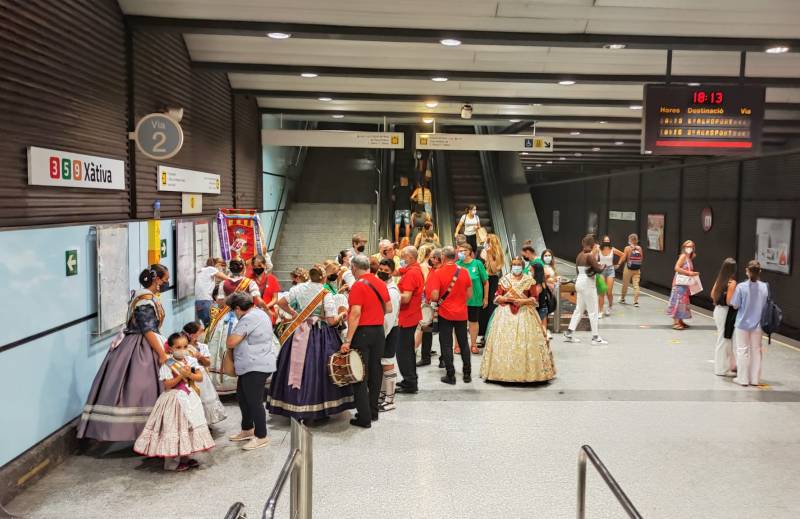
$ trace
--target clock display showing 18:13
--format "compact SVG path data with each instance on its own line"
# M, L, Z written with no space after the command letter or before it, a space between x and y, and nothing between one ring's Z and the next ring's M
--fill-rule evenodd
M720 105L723 103L724 95L723 91L707 91L699 90L692 92L692 103L697 105L698 104L703 105L701 104Z

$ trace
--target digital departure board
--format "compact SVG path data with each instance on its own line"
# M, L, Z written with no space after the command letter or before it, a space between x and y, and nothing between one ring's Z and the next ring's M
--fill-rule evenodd
M715 85L693 87L649 84L644 87L642 152L657 155L724 155L756 152L760 150L764 114L765 88L761 86Z

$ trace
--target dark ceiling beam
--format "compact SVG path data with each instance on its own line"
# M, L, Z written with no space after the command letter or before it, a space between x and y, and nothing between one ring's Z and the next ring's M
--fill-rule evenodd
M664 83L665 75L655 74L593 74L495 71L462 71L349 67L247 63L211 62L198 61L191 64L194 69L233 73L280 75L299 75L303 73L313 73L330 77L406 79L422 79L429 80L433 77L444 76L453 81L480 81L550 83L556 83L561 80L570 79L579 83L618 84ZM670 82L677 83L699 82L706 85L715 84L738 84L776 86L800 86L800 77L746 77L742 79L737 76L683 76L673 75Z
M777 45L786 45L793 49L800 49L800 40L794 39L748 38L735 37L727 38L699 36L657 36L645 35L572 33L562 34L443 29L433 29L385 27L369 27L260 21L191 19L138 16L127 16L126 20L134 29L180 33L207 34L265 37L268 32L289 32L293 38L357 41L432 43L438 44L442 38L457 38L467 45L498 45L599 48L608 43L626 44L628 48L650 49L741 51L745 50L758 52Z
M415 112L393 112L342 110L328 109L321 110L313 109L287 109L276 107L262 107L259 112L269 114L300 115L323 115L342 114L355 117L387 117L394 118L417 117L432 117L436 119L460 119L460 113L439 113L419 111ZM635 117L568 115L541 115L519 114L473 114L472 120L497 120L522 119L517 124L522 129L529 127L535 121L539 122L546 121L573 122L597 122L602 119L610 123L641 124L641 117ZM469 120L464 120L464 124L469 124ZM800 121L796 124L800 126Z

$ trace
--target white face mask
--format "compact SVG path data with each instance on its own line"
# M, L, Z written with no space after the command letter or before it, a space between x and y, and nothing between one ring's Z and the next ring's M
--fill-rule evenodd
M692 254L694 249L692 248L694 247L686 247L685 249L685 253L688 254Z
M172 354L173 358L180 360L184 359L186 356L186 350L184 349L173 349Z
M543 256L543 260L546 264L550 264L552 260L552 256L546 255L548 256Z
M407 265L406 261L402 259L399 262L400 267L403 268Z
M519 265L512 265L511 270L512 274L516 275L520 275L522 273L523 269L523 267Z

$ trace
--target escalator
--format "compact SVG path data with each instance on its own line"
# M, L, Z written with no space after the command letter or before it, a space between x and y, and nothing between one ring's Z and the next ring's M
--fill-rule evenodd
M489 232L493 232L492 217L484 177L480 154L476 151L447 151L447 174L449 181L452 217L452 221L456 224L464 213L466 208L472 205L477 206L477 213L480 219L481 226Z

